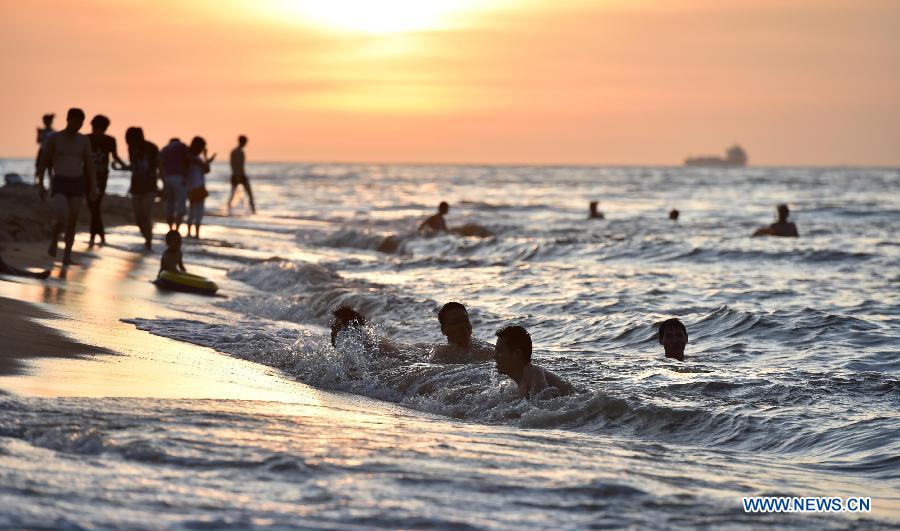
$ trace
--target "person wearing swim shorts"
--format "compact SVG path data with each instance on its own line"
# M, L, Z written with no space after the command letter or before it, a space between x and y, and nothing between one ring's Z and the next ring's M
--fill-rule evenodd
M44 175L47 169L52 166L54 173L51 179L51 197L55 214L48 254L55 258L57 254L59 233L65 228L65 249L63 259L63 265L73 264L72 253L77 220L85 190L88 190L88 198L92 200L99 195L96 184L96 176L94 167L90 141L87 136L79 133L85 119L85 113L80 108L70 108L67 114L67 124L65 129L52 135L48 138L42 151L37 173L39 194L42 200L47 200L47 191L44 185Z

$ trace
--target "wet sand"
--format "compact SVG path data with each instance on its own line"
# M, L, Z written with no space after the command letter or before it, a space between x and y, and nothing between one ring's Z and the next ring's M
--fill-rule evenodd
M58 397L130 397L269 400L294 403L313 400L319 394L311 388L285 378L273 369L223 355L207 348L159 337L136 329L121 319L167 317L192 318L170 307L168 303L191 295L159 292L150 281L157 273L160 249L154 253L143 253L141 240L132 226L110 230L110 245L86 251L86 234L78 233L75 246L82 265L68 268L54 265L50 279L42 280L0 275L0 312L7 321L0 331L0 392L29 396ZM28 243L9 248L8 256L17 264L40 266L43 243ZM221 280L225 272L193 267L194 271Z
M110 354L110 350L72 340L41 321L60 320L59 316L33 305L0 296L0 312L5 318L4 326L0 328L0 342L3 346L0 352L0 375L21 374L24 368L23 359L43 357L74 358L87 355Z

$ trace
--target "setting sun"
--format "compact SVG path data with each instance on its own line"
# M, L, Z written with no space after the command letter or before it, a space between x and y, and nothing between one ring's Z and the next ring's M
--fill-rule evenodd
M452 16L475 4L475 3L443 0L387 0L376 2L365 0L338 0L307 2L298 2L291 0L282 0L276 3L277 10L285 14L299 17L302 21L331 29L379 34L438 29L448 24Z

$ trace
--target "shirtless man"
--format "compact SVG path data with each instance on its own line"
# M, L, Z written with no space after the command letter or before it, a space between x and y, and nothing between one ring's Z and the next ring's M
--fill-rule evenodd
M254 200L251 188L245 170L245 159L244 149L248 140L246 136L242 135L238 137L238 146L231 151L230 158L230 163L232 171L231 182L231 194L227 204L229 212L238 186L243 186L249 199L251 210L255 215L256 212Z
M491 360L494 356L494 350L490 345L480 341L472 340L472 327L465 306L458 302L449 302L440 309L438 316L442 333L447 339L447 344L439 346L434 351L432 362L439 363L465 363Z
M447 226L444 217L449 212L449 205L445 202L440 202L438 209L438 213L431 216L421 223L418 229L419 234L427 227L431 233L440 232L448 232Z
M67 125L65 129L50 136L43 149L37 171L39 193L42 200L46 201L47 191L44 186L44 172L52 165L54 174L51 179L51 196L55 213L55 220L52 227L52 234L48 254L55 258L57 253L59 233L65 227L65 248L63 265L73 264L71 253L78 215L85 189L85 175L87 179L88 198L92 200L98 196L95 171L92 158L91 143L87 136L78 132L84 123L85 115L81 109L73 108L67 112Z
M529 334L522 326L508 326L496 332L497 340L495 351L496 368L498 373L510 376L517 384L520 395L525 398L531 398L550 388L555 388L557 396L564 396L573 393L574 389L571 384L547 370L531 364L532 342Z
M688 336L685 325L678 318L672 318L664 321L659 324L658 333L658 341L664 348L666 358L672 358L680 361L684 361L684 351L685 347L688 342Z
M765 236L794 237L798 237L799 235L796 225L792 222L787 221L790 212L787 204L779 204L777 208L778 221L767 227L758 228L754 233L752 237Z

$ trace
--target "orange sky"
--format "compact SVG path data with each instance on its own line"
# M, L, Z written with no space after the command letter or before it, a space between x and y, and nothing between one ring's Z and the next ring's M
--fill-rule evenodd
M240 132L250 136L249 160L630 164L679 164L686 154L718 153L735 140L745 146L754 165L900 165L900 0L394 0L58 0L3 0L0 4L0 62L2 66L0 156L31 156L35 150L34 131L43 112L56 112L60 129L68 106L82 106L89 116L102 112L112 119L111 133L121 139L126 126L142 125L150 139L160 144L172 136L205 135L213 150L225 155Z

